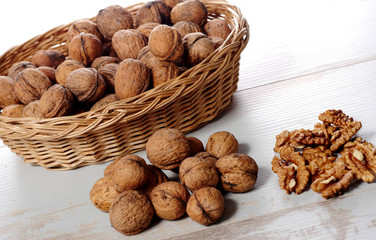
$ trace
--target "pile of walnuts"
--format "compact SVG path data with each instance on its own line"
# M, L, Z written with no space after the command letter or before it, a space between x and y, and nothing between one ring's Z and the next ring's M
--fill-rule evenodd
M314 125L314 129L310 130L302 129L290 131L286 130L276 136L275 152L279 153L279 157L275 155L272 161L272 170L278 175L280 188L284 190L289 194L293 192L300 194L310 185L311 189L321 194L323 198L327 198L334 197L342 193L353 183L360 180L370 183L374 181L376 170L376 148L370 143L358 137L354 137L361 127L361 122L355 120L344 113L340 110L327 110L319 115L320 122Z
M206 7L200 0L163 0L147 2L140 7L134 17L124 7L113 5L99 11L94 22L86 19L75 21L68 30L66 44L68 55L58 50L40 50L33 55L30 61L23 61L15 63L8 71L8 76L0 76L0 107L2 116L11 117L24 117L49 118L75 114L90 110L94 110L118 100L132 97L157 86L176 77L189 68L199 63L220 46L232 31L226 21L220 18L208 19L208 12Z
M148 165L144 159L136 155L128 155L118 158L108 165L104 171L104 177L100 178L93 186L90 192L90 198L93 204L102 211L108 212L112 226L118 231L127 235L137 234L147 228L155 215L162 219L169 220L179 219L186 213L193 220L204 225L209 225L218 221L224 212L224 198L222 191L240 193L250 191L256 182L258 170L258 164L249 156L238 152L238 142L234 135L226 131L216 132L210 136L205 148L202 142L196 137L187 137L177 129L165 128L156 131L149 139L146 146L147 159L152 163ZM178 181L168 179L163 170L171 170L178 174Z

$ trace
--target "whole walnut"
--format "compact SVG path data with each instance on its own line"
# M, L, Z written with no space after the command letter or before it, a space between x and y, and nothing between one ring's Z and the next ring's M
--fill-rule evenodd
M204 29L206 33L209 37L219 37L223 39L226 39L227 37L231 32L231 30L229 26L225 20L217 18L215 18L205 24Z
M96 17L96 22L99 29L102 34L105 38L111 39L117 31L121 30L122 29L132 29L133 27L133 20L132 16L129 11L122 7L118 5L111 5L99 11Z
M50 80L52 84L55 84L56 82L56 69L55 69L51 67L43 66L38 67L37 69L45 74Z
M118 64L116 63L110 63L103 66L98 69L98 72L102 77L106 83L107 88L107 92L109 92L113 93L115 88L115 78L118 66Z
M197 0L186 0L176 5L171 11L171 20L173 24L178 23L176 22L183 21L192 22L197 24L201 26L204 26L207 20L208 14L208 12L206 6L201 1Z
M192 22L183 21L179 21L172 26L177 29L181 35L182 38L184 38L187 34L197 32L203 32L203 31L200 25L197 24Z
M89 33L95 35L102 43L104 39L97 25L97 24L87 19L81 19L72 23L68 30L67 35L67 45L68 47L73 38L83 32L84 33Z
M41 112L45 118L50 118L63 116L68 115L71 111L74 101L74 97L72 92L67 88L59 84L55 84L49 88L43 94L40 99L39 106Z
M215 46L212 40L206 35L202 33L196 32L198 33L192 33L188 34L183 38L183 42L185 51L186 59L187 63L191 66L193 66L201 62L215 50Z
M69 45L69 56L74 60L80 61L81 62L86 66L90 66L94 59L101 56L103 52L103 48L102 43L95 35L89 33L85 33L81 32L80 34L73 38Z
M173 181L169 181L160 184L153 189L150 195L150 198L154 208L156 215L163 219L170 220L174 220L179 218L185 214L186 210L186 205L190 195L186 188L181 184L177 182Z
M153 87L155 87L168 81L178 76L180 71L179 70L179 69L174 63L166 61L159 61L154 67L152 70L152 73Z
M16 104L20 102L14 91L14 80L11 78L7 76L0 76L0 109L1 109L9 105Z
M55 50L38 50L32 57L32 61L34 65L39 66L46 66L50 67L55 68L59 65L65 60L65 56L61 51Z
M159 60L174 61L180 58L184 53L184 47L182 41L181 35L176 29L166 25L159 25L154 28L150 33L148 45L150 50Z
M214 165L218 159L209 153L207 152L200 152L192 156L197 157L206 161L209 161L213 163Z
M115 163L114 168L112 175L112 179L118 192L122 192L126 190L132 190L137 189L141 187L146 183L148 175L147 174L147 167L146 163L144 159L136 155L127 155L122 157Z
M22 113L25 106L26 105L20 104L11 104L13 105L9 105L3 108L1 112L1 116L6 117L13 118L17 118L22 117Z
M99 71L100 68L110 63L118 63L122 60L120 58L111 56L101 56L97 58L92 62L91 67L97 69Z
M40 110L39 105L39 100L35 100L26 105L23 109L22 113L22 117L31 117L40 119L44 118L44 117Z
M215 187L217 184L219 179L217 171L215 166L213 162L197 157L188 157L182 161L179 167L179 178L183 185L185 185L189 190L194 191L204 187Z
M220 47L224 42L224 39L223 39L219 37L210 37L210 38L212 41L214 45L215 50L216 49Z
M27 68L35 68L38 66L35 66L32 62L26 61L21 61L13 64L8 70L8 76L12 78L13 79L22 71Z
M65 86L71 90L76 97L79 102L86 103L90 104L95 102L99 99L105 94L106 86L105 82L102 77L98 74L97 70L93 68L80 68L71 72L68 76L66 80Z
M213 187L204 187L193 192L192 196L190 197L188 201L186 210L189 217L195 221L203 225L209 225L214 223L218 221L223 214L224 210L224 198L220 191Z
M143 24L138 27L137 28L136 30L140 32L146 39L148 39L152 30L157 26L161 24L159 23L154 22L151 22Z
M204 147L202 142L198 138L190 136L191 137L187 137L187 139L189 143L191 151L191 156L192 156L196 154L204 151Z
M27 68L20 72L17 76L15 80L14 87L14 91L19 100L25 105L35 100L39 100L42 95L52 84L48 77L42 72L34 68Z
M141 33L134 29L130 29L126 30L120 30L115 33L112 39L112 44L119 58L123 60L129 58L131 58L136 59L140 50L145 46L147 45L147 40Z
M135 17L136 26L138 27L146 23L152 22L156 23L165 24L170 24L170 9L166 4L161 1L151 1L144 3L138 10Z
M220 174L221 184L224 190L231 192L246 192L252 189L257 180L258 166L254 159L249 156L245 154L237 153L233 153L220 158L218 160L215 164Z
M179 3L180 3L185 0L160 0L163 2L171 9Z
M115 77L115 93L120 99L124 99L135 96L147 90L149 86L150 80L150 71L140 60L130 59L126 59L119 63Z
M161 61L159 60L154 55L151 51L150 52L149 46L144 46L140 51L137 58L139 60L144 64L150 69L152 69Z
M229 132L225 131L221 131L215 133L210 136L207 142L206 147L206 151L217 158L220 158L229 154L233 153L237 153L239 145L237 140L234 135Z
M164 128L156 131L148 140L146 144L146 150L147 156L150 162L155 166L159 168L164 169L170 170L175 168L179 166L182 161L186 158L190 156L190 147L188 141L183 133L177 129L171 128Z
M103 177L96 181L91 190L89 194L91 202L92 202L94 206L101 210L108 213L112 202L119 194L119 192L117 192L114 184L111 177Z
M112 178L112 175L115 169L116 162L120 160L118 159L122 159L120 158L121 157L117 158L110 163L104 170L103 173L105 177L109 177L108 176Z
M119 100L119 99L116 94L108 94L106 95L95 103L91 108L91 109L89 110L94 111L104 106L106 106L111 103Z
M142 193L150 197L150 195L152 191L156 186L169 180L165 173L160 169L152 165L147 164L148 171L148 175L147 180L143 187L139 189L138 190Z
M56 81L58 84L65 85L66 80L69 74L73 71L80 68L84 68L85 67L82 62L75 60L66 60L58 66L55 73Z
M109 214L110 220L112 227L121 233L128 235L133 235L139 233L148 227L153 217L154 212L153 207L149 199L144 195L135 190L129 190L123 192L116 197L113 201L110 207Z

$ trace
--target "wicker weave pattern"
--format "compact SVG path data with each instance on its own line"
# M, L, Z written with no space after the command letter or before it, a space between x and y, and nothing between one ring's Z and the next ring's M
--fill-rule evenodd
M233 30L223 46L218 49L201 63L173 80L132 98L119 101L100 109L75 115L48 119L38 119L28 118L12 119L0 116L0 137L11 150L24 158L25 162L42 166L48 169L61 170L73 169L79 167L113 160L118 156L144 150L147 139L158 129L168 127L178 128L185 134L210 122L231 104L232 97L237 88L240 54L247 44L249 36L247 22L242 16L239 9L223 0L204 0L209 12L209 18L222 17L229 23ZM30 40L20 46L14 47L0 57L0 75L6 75L8 69L13 63L23 60L29 60L37 50L51 48L60 50L66 53L65 43L67 30L71 24L60 26ZM134 17L141 3L127 8Z

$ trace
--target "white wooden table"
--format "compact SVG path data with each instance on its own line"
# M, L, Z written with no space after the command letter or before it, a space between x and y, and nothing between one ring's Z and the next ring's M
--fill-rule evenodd
M376 145L376 1L368 0L329 1L319 0L256 1L232 0L232 4L239 5L250 26L250 41L242 56L240 68L240 79L232 106L214 121L189 135L198 137L205 143L212 133L223 130L232 132L239 140L241 152L252 156L259 164L259 175L254 189L247 193L225 195L225 214L218 223L208 227L202 226L186 217L176 221L153 221L152 226L140 234L126 238L111 227L108 215L95 208L90 202L89 192L95 181L101 177L107 164L85 167L70 171L56 172L26 164L5 146L0 146L0 239L203 239L375 239L376 230L376 183L361 183L353 186L343 195L327 200L311 190L306 191L300 195L288 195L279 188L277 175L271 171L271 161L274 155L273 148L276 135L286 129L312 128L317 121L318 114L328 109L341 109L347 114L362 122L363 126L358 135ZM77 10L72 4L60 3L57 7L42 5L42 1L33 1L34 5L25 4L22 11L15 14L17 3L8 3L2 9L0 20L3 33L0 39L1 53L10 47L61 24L65 24L79 18L94 16L100 8L113 4L128 5L127 1L89 1L76 1ZM138 152L140 156L146 158L145 152ZM129 5L136 1L128 1Z

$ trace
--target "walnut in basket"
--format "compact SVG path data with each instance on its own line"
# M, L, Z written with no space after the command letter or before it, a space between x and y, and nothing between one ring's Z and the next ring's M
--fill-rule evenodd
M25 69L28 68L38 68L32 62L26 61L21 61L13 64L8 70L8 76L12 78L13 79L15 79L18 74L19 73Z
M225 20L218 18L214 19L213 19L205 24L204 29L206 33L209 37L218 37L224 39L228 38L227 37L231 32L231 30L229 26Z
M123 60L129 58L131 58L136 59L140 50L145 46L147 45L147 40L141 33L134 29L130 29L126 30L120 30L115 33L112 39L112 44L119 58Z
M207 20L208 14L207 8L206 7L204 3L198 0L186 0L176 5L171 11L171 20L173 24L178 23L176 22L183 21L192 22L197 24L201 26L204 26Z
M9 105L16 104L17 104L20 102L18 98L15 93L14 88L14 80L11 78L7 76L0 76L0 109L1 109Z
M52 84L55 84L56 82L56 69L55 69L51 67L43 66L38 67L37 69L45 74L50 80Z
M39 107L41 112L45 118L59 117L69 114L73 106L74 102L74 97L72 92L67 88L59 84L55 84L48 89L40 98Z
M50 67L55 68L59 65L65 60L65 56L61 51L49 49L50 50L40 50L35 53L32 57L32 61L34 65L39 66L46 66Z
M90 110L93 111L98 109L109 104L119 100L119 99L116 94L108 94L106 95L95 103L91 108Z
M184 0L160 0L163 2L171 9L177 5L177 4L182 2Z
M22 113L25 106L26 105L20 104L11 104L13 105L9 105L2 109L1 114L1 116L13 118L17 118L22 117Z
M40 110L39 105L39 100L35 100L26 105L23 109L22 113L22 117L31 117L40 119L44 118L44 117Z
M121 59L117 57L109 56L101 56L97 58L92 62L91 67L97 69L98 72L103 66L104 66L111 63L117 63L121 62Z
M106 83L107 88L107 92L112 93L115 91L115 78L117 70L119 64L115 63L110 63L103 66L98 69L98 72L102 77Z
M82 62L75 60L66 60L58 66L55 73L56 81L58 84L65 85L66 80L69 74L73 71L80 68L84 68L85 66Z
M149 22L144 24L143 24L139 26L138 26L136 30L140 32L141 34L145 36L146 39L148 39L152 30L157 26L161 24L160 23L154 22Z
M68 52L69 50L69 56L73 59L82 62L85 66L89 67L94 60L94 59L101 56L103 52L103 48L102 43L95 35L89 33L85 33L81 32L80 34L73 38L69 45Z
M196 23L184 21L181 21L174 24L173 27L177 29L181 35L182 38L184 38L187 34L197 32L203 32L201 26Z
M68 47L71 41L71 40L82 32L85 33L90 33L94 35L102 42L104 41L103 36L99 30L97 24L87 19L81 19L72 23L72 24L69 28L67 34L67 45Z
M144 64L150 69L152 69L161 61L159 60L158 60L154 54L150 51L149 46L145 46L145 47L141 49L138 55L137 59L141 61Z
M150 1L145 3L137 10L137 12L135 18L135 22L137 27L138 27L146 23L151 23L149 22L164 24L170 24L170 9L166 4L161 1Z
M132 29L133 27L133 20L132 16L128 10L118 5L111 5L99 11L96 17L96 22L99 29L103 36L108 39L111 39L116 32L122 29Z
M173 62L163 61L158 61L152 70L152 73L153 87L155 87L174 78L178 76L180 72L179 68Z
M215 46L212 40L206 35L202 33L198 32L194 33L187 34L183 39L183 41L185 52L185 57L188 65L193 66L201 62L215 50Z
M239 147L238 141L235 137L234 135L227 131L220 131L210 135L206 145L206 151L217 158L220 158L229 154L238 152L238 145Z

